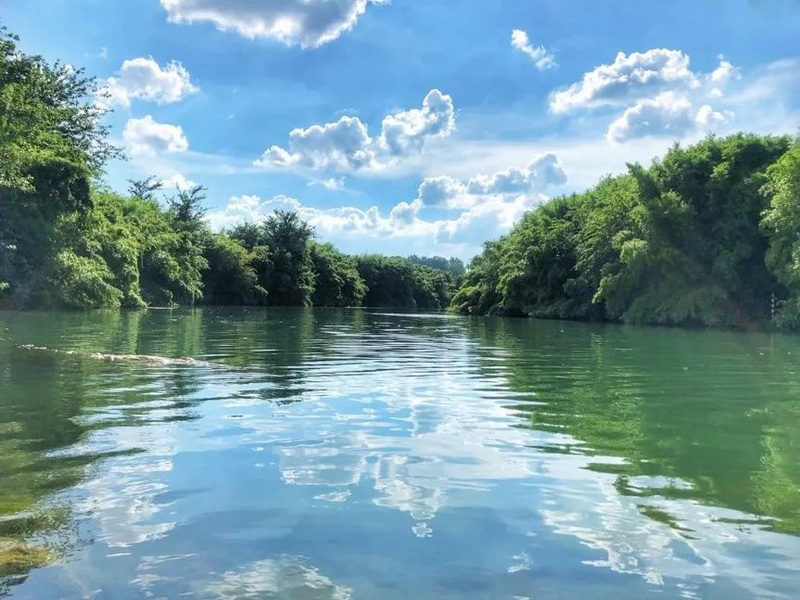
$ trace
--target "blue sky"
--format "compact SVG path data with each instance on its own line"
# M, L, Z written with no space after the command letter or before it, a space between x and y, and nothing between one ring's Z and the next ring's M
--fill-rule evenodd
M546 198L589 187L605 174L623 172L627 161L648 162L677 141L686 145L707 135L740 131L796 134L800 125L800 3L795 0L655 0L643 2L592 0L184 0L4 0L4 22L22 38L22 49L84 67L107 86L113 138L126 148L130 160L109 165L106 181L115 189L125 190L127 179L156 175L170 187L199 183L208 187L208 220L216 228L262 218L276 208L293 209L316 227L318 237L350 252L412 253L473 256L484 242L505 233L519 216Z

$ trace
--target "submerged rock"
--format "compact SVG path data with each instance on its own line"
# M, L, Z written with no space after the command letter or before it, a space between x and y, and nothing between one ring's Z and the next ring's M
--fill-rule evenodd
M100 353L83 352L79 351L53 349L29 344L17 346L20 350L47 353L110 362L127 362L147 364L159 366L182 365L190 366L213 367L220 368L224 365L197 360L189 357L174 358L150 355L126 354Z
M47 547L30 545L21 541L9 538L0 538L0 577L10 577L24 575L36 568L44 567L54 562L55 558L53 551Z

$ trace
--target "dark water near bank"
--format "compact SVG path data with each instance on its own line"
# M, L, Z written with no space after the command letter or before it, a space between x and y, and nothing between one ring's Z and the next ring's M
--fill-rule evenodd
M382 599L587 598L800 598L800 337L634 328L517 320L470 320L448 316L329 311L215 309L118 314L0 314L0 593L16 598ZM94 352L197 358L214 364L107 361L89 355ZM76 355L18 349L22 343L80 352Z

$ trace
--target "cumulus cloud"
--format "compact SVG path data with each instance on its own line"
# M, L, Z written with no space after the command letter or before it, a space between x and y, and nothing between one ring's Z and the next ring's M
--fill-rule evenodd
M520 195L509 201L497 196L485 198L460 214L458 218L440 221L436 229L435 240L436 244L445 244L474 246L486 240L496 239L509 231L515 222L525 214L547 200L547 196L540 194L534 195Z
M455 129L455 118L453 102L450 96L441 92L437 89L433 89L423 98L422 108L403 111L387 115L382 122L382 130L378 142L379 150L392 156L400 156L412 152L419 152L427 139L431 137L445 137L451 134Z
M186 96L197 92L198 88L192 84L189 72L178 61L173 61L162 67L152 58L140 57L124 61L116 76L108 78L106 85L102 89L104 96L100 102L107 105L118 105L129 107L133 99L155 102L159 104L168 104L178 102Z
M478 204L484 196L504 196L537 195L550 186L563 185L567 180L567 176L556 155L551 152L532 159L524 168L513 167L488 175L477 175L466 180L460 180L445 176L427 178L419 185L418 198L423 205L453 208L468 208Z
M527 33L524 30L514 29L511 35L511 46L527 55L533 60L536 67L540 70L545 70L557 66L555 57L542 46L535 47L531 44Z
M169 189L188 190L197 185L197 182L187 178L182 174L177 172L168 177L160 180L161 185L165 189Z
M374 250L378 242L382 252L406 254L414 251L458 256L467 259L479 252L484 241L504 235L523 214L545 200L546 195L519 195L510 199L502 196L488 196L450 219L435 219L423 218L422 211L426 208L419 198L409 202L400 202L387 212L382 212L376 205L366 209L350 206L323 209L307 206L295 198L281 196L265 199L255 196L231 197L225 207L207 212L205 219L213 229L228 228L244 222L261 222L276 210L296 211L300 217L314 227L320 239L333 242L343 249L353 252L362 252Z
M320 180L310 180L307 184L308 187L314 187L316 186L321 187L327 190L340 190L344 188L345 178L343 177L336 178L328 178Z
M315 169L328 169L355 170L372 165L375 159L375 150L365 124L355 117L345 116L335 122L322 125L313 125L305 129L297 128L290 132L289 151L277 146L270 147L255 164L259 166L269 166L279 168L285 168L299 165Z
M474 199L467 195L467 186L463 181L447 176L437 176L433 177L427 177L423 180L418 189L418 198L424 205L429 206L446 207L453 208L466 207L474 203Z
M541 193L546 187L566 183L566 176L555 154L544 154L531 161L523 169L512 168L489 175L480 175L464 180L442 177L425 179L420 185L417 197L410 201L402 201L384 213L376 205L366 209L349 206L326 209L310 207L291 197L281 196L265 199L252 195L231 197L224 208L207 212L206 219L213 228L222 229L244 222L260 222L276 210L291 210L314 227L322 239L346 245L355 251L366 251L378 238L384 252L409 252L411 248L461 256L467 258L478 251L484 241L505 234L525 211L532 209L547 198ZM425 211L442 207L458 210L452 218L432 218L424 216Z
M181 126L172 125L156 122L150 114L142 119L129 119L123 131L123 139L128 150L134 155L153 155L165 152L171 153L186 152L190 146Z
M610 126L606 134L609 140L620 142L635 138L668 134L677 139L699 128L707 129L710 125L725 123L732 117L732 113L716 111L708 104L696 109L688 98L667 92L656 97L640 101L627 109Z
M402 226L410 223L408 208L402 203L386 217L381 214L377 206L373 206L365 210L359 208L346 206L329 209L322 209L306 206L297 199L281 195L266 200L254 195L232 196L223 209L208 212L206 218L211 226L218 229L229 227L244 222L260 222L277 210L287 210L297 212L300 217L314 227L321 233L340 233L371 237L388 235L399 236L414 233Z
M695 124L701 128L705 129L714 124L722 124L727 123L736 115L731 111L715 111L710 105L706 104L701 106L694 118Z
M556 113L564 113L578 109L593 108L606 105L623 105L632 99L650 96L666 89L685 88L693 88L699 85L698 76L689 69L689 56L678 50L664 49L652 49L642 53L635 52L628 55L622 52L618 53L613 63L601 65L585 74L580 82L574 83L565 90L554 93L550 100L550 109Z
M714 83L724 83L732 79L738 79L740 75L739 69L735 67L722 56L719 56L720 64L709 76L710 81Z
M391 165L408 156L421 153L428 139L446 137L455 130L455 113L452 98L434 88L424 97L421 108L395 112L383 118L380 135L374 137L370 136L367 125L357 117L343 116L336 122L295 129L290 132L288 150L278 146L271 147L254 163L258 166L277 168L301 167L318 170L353 171L363 169L380 169Z
M606 139L619 142L646 137L663 136L680 139L687 135L710 130L731 121L735 115L732 111L713 106L722 102L725 95L724 88L729 82L739 78L739 70L721 55L718 67L709 73L695 72L689 68L689 57L678 50L652 49L642 53L618 54L613 63L600 66L585 74L581 80L564 90L551 95L550 104L551 112L560 113L609 107L624 107L623 112L613 120L606 132Z
M248 39L265 38L276 40L289 46L299 45L304 48L315 48L337 39L345 32L353 28L370 4L382 4L383 0L160 0L161 5L167 12L169 21L177 23L210 22L223 31L232 31Z

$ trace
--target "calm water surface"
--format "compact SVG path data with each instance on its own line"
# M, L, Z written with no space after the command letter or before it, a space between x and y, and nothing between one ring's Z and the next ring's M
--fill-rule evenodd
M342 311L214 309L136 313L52 314L0 313L0 594L20 599L87 598L307 599L560 598L800 598L800 337L650 329L551 322ZM92 352L194 357L210 364L157 364L99 360ZM78 354L22 350L25 343Z

